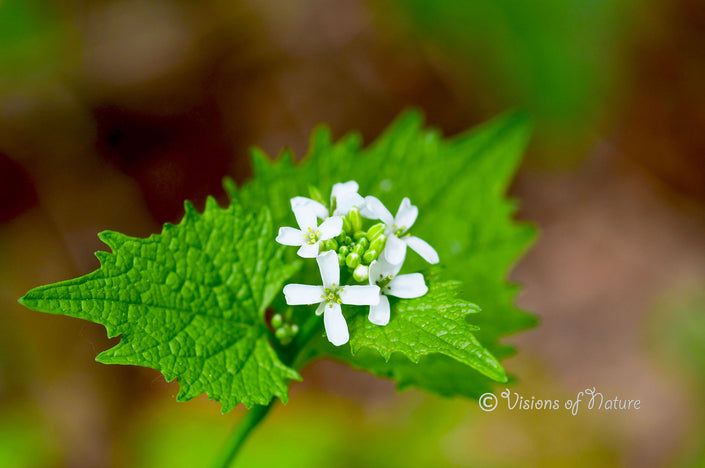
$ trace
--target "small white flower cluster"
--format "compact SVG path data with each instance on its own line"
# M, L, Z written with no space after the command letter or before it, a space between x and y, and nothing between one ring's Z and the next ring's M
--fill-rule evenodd
M399 275L409 247L430 263L438 263L439 259L435 250L423 240L408 234L418 215L418 208L404 197L395 217L377 198L370 196L364 198L358 194L359 185L354 181L333 185L329 208L317 190L312 189L312 198L298 197L291 199L291 206L300 229L281 227L276 241L284 245L299 246L298 255L305 258L316 258L322 279L322 286L289 284L284 287L286 302L290 305L319 304L315 314L324 316L324 325L329 341L337 347L349 341L348 327L342 312L341 304L370 306L369 319L374 324L384 326L390 321L389 295L401 298L414 298L424 296L428 290L421 272ZM346 278L363 284L341 284L341 267ZM363 230L363 218L381 221Z

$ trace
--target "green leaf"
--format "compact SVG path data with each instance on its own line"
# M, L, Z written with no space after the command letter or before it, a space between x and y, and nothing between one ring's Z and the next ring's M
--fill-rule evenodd
M227 412L241 402L247 406L267 404L276 395L286 403L288 379L301 379L296 371L282 363L269 341L263 313L285 282L299 267L299 262L286 265L281 260L282 248L275 243L270 214L265 208L258 215L248 214L235 202L227 209L221 209L211 197L201 215L187 201L185 218L179 225L165 225L161 234L140 239L109 231L101 233L99 237L114 253L98 252L101 268L85 276L31 290L19 302L34 310L86 319L104 325L110 338L122 334L120 343L96 357L101 363L138 365L158 369L169 382L175 378L180 382L179 401L186 401L204 392L221 403L223 412Z
M252 208L270 205L275 225L291 225L293 218L288 204L291 197L308 194L308 185L315 185L325 193L337 182L357 180L361 194L378 196L393 213L406 195L419 209L419 217L411 233L429 242L439 253L445 277L460 281L464 286L463 297L480 306L483 312L473 315L472 322L481 328L475 334L482 345L497 357L511 354L513 349L498 342L500 337L536 325L536 318L513 305L519 287L505 282L509 269L526 249L534 236L534 227L511 220L517 207L504 195L524 152L530 133L530 120L525 113L513 112L500 116L468 132L445 139L434 129L424 129L422 116L417 111L403 113L371 146L363 149L361 138L353 132L334 143L328 129L321 127L314 132L307 156L298 165L288 150L273 161L260 150L252 151L254 178L238 190L230 180L225 189L243 205ZM477 389L487 388L490 380L456 360L439 355L424 357L416 364L401 356L393 355L389 361L363 358L362 354L339 356L341 352L328 345L326 353L342 358L353 367L366 369L378 375L396 379L400 386L416 386L445 395L475 396ZM404 267L410 271L420 268L424 263L411 251ZM466 375L461 383L454 375Z
M507 377L499 362L480 344L473 334L479 328L466 322L468 315L479 311L477 306L457 298L458 283L448 282L435 282L426 280L430 283L429 292L422 297L410 300L397 300L392 308L392 318L387 326L378 326L371 323L365 314L357 314L349 323L351 352L355 354L362 348L374 349L388 362L393 352L402 354L414 363L418 363L422 357L434 354L444 355L475 369L490 378L500 382L507 382Z
M329 354L337 360L344 362L356 369L366 371L382 377L396 381L398 390L405 390L412 387L432 392L446 397L459 396L476 399L485 393L493 390L489 379L478 378L479 375L476 370L454 359L442 354L430 354L421 358L418 363L413 362L400 354L395 354L387 361L378 353L370 349L362 349L355 356L351 356L347 347L329 349Z

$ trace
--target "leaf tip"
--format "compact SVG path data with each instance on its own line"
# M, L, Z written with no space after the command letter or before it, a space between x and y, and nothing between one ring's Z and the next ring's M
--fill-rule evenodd
M528 142L529 138L533 131L534 127L534 119L533 114L526 110L521 108L517 108L506 112L499 117L512 132L514 134L521 137L524 142Z
M104 265L105 261L112 255L110 253L103 251L98 251L94 252L94 254L99 261L101 265Z
M98 237L101 241L107 245L114 251L122 242L122 238L124 237L121 233L114 231L106 230L98 233Z
M220 209L220 207L216 199L211 195L209 195L206 199L205 210L208 211Z
M197 214L197 210L193 204L190 200L184 200L184 206L185 214L188 218L188 216L192 216Z
M39 300L41 300L41 297L38 293L42 286L40 286L30 290L21 297L17 299L17 302L23 306L28 308L32 310L41 311L37 308Z

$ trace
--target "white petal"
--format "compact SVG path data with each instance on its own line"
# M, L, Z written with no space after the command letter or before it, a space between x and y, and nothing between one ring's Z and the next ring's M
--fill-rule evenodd
M307 206L313 209L314 212L318 218L325 219L328 215L328 209L322 204L312 199L306 197L302 197L298 196L291 199L290 202L293 211L296 206Z
M340 270L336 251L330 250L316 257L324 287L328 288L334 285L339 287L340 283Z
M342 303L352 305L374 305L379 302L380 288L375 285L353 285L343 287L339 293L340 298Z
M384 326L388 324L390 319L390 305L387 297L381 294L379 303L376 305L370 306L369 318L370 322L377 325Z
M320 233L320 240L327 240L337 236L342 233L343 219L339 216L334 216L327 219L317 228Z
M385 277L390 275L394 276L397 275L402 265L401 263L397 265L392 265L381 258L373 261L370 265L369 270L369 279L371 286Z
M309 204L299 204L293 208L294 214L296 218L298 224L302 232L305 233L309 230L307 229L315 230L318 226L316 214L313 207Z
M411 274L405 274L394 277L383 291L384 294L407 299L420 297L424 295L428 292L428 288L425 283L423 275L420 273L413 273Z
M433 247L423 240L414 236L404 237L404 242L413 250L417 253L428 262L432 264L437 264L439 261L439 257L437 253Z
M318 306L315 312L316 315L319 316L322 314L323 314L327 304L326 302L321 302Z
M402 264L405 258L406 250L406 243L398 238L397 236L393 235L388 237L386 244L384 251L383 249L384 258L387 262L394 265L398 265Z
M315 258L319 253L320 245L320 241L313 244L309 244L305 242L303 242L297 253L300 257L305 258Z
M319 303L323 300L324 291L322 286L307 285L299 284L287 284L283 289L287 304L292 305L299 305Z
M375 285L377 281L383 279L385 275L385 266L388 264L385 262L381 262L378 260L374 260L369 267L369 285Z
M396 215L394 219L394 223L397 227L397 229L404 229L404 231L408 230L414 223L417 218L418 214L418 207L411 205L409 198L405 197L402 201Z
M304 238L303 233L299 230L289 227L281 227L277 236L276 241L281 244L285 245L294 246L300 245L304 242Z
M390 227L393 223L394 219L391 213L382 203L380 200L375 197L371 196L367 196L364 201L365 203L366 209L375 214L374 219L379 219Z
M352 180L344 183L337 183L333 185L331 193L331 197L335 197L338 198L345 195L352 193L357 193L359 189L359 186L356 181Z
M363 200L363 204L360 206L358 206L360 213L361 216L368 219L379 219L376 213L367 206L366 200Z
M346 215L350 210L353 206L360 207L364 207L365 203L364 198L355 192L353 193L344 194L336 198L336 209L334 212L335 215Z
M330 342L336 346L341 346L349 341L349 334L347 324L343 315L340 304L334 303L334 304L326 306L324 312L324 325L327 336Z

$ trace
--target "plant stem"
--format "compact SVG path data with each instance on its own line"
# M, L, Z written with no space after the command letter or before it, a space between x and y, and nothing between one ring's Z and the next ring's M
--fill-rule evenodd
M311 314L301 327L299 332L290 346L291 352L285 356L283 362L289 366L294 366L298 357L312 338L320 329L322 321L322 317Z
M226 446L221 453L221 456L214 466L216 468L230 468L241 447L254 428L256 428L269 412L277 400L273 399L268 405L258 405L248 411L239 423L228 441ZM290 346L290 352L285 355L282 360L285 364L290 366L294 364L300 353L318 330L320 328L321 318L312 314L303 325L299 333Z
M252 431L265 417L275 403L275 398L267 405L258 405L247 411L245 415L239 423L228 441L226 446L221 453L221 457L214 465L215 468L229 468L232 464L236 456L244 442Z

